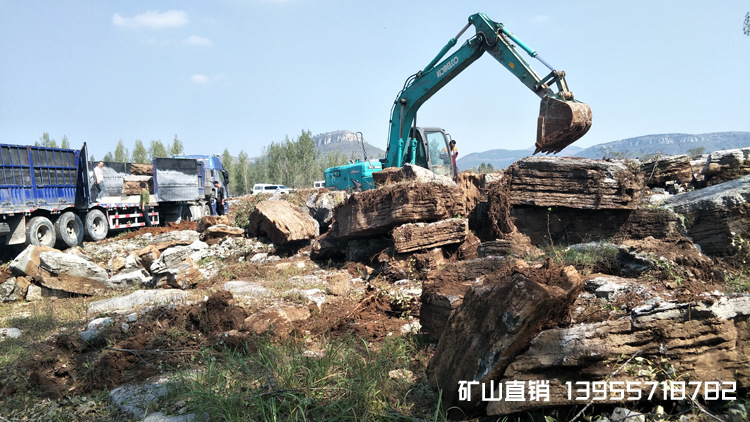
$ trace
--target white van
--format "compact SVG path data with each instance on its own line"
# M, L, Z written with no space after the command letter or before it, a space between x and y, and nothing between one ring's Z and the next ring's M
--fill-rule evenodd
M265 184L254 184L252 191L252 195L255 195L261 193L275 194L276 193L287 194L292 190L283 185Z
M314 189L320 189L325 187L325 180L321 180L323 181L314 181Z

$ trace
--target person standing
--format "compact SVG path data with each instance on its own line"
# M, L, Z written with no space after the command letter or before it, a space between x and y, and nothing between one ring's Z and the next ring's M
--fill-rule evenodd
M451 140L449 143L450 148L450 152L451 162L453 175L454 179L458 175L458 171L457 167L456 160L458 153L455 140Z
M93 170L93 175L94 183L91 189L91 201L95 202L102 190L103 176L103 172L102 168L104 164L102 161L99 161Z
M145 227L152 227L151 219L149 214L150 210L149 204L150 202L150 194L146 183L141 181L140 185L141 189L140 196L139 206L143 215Z
M224 189L216 179L213 183L214 183L214 187L216 194L216 209L217 215L224 215L226 212L226 193Z

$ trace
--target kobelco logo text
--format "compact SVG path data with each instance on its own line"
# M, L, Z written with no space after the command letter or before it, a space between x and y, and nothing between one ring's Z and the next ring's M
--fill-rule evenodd
M453 57L450 61L443 65L437 72L437 77L441 77L449 70L456 65L459 61L458 57Z

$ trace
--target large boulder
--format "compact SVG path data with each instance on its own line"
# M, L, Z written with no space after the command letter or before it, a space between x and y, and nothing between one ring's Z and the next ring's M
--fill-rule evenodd
M707 185L712 185L732 180L750 174L750 147L744 147L746 148L716 151L711 153L707 159L705 167L702 170L702 175Z
M249 236L267 236L275 245L283 245L297 241L310 240L319 235L319 223L309 215L287 201L281 200L266 200L258 203L254 211L250 214L248 224L246 229Z
M684 216L688 234L692 239L705 253L715 255L724 255L736 252L739 237L745 235L750 224L750 174L738 179L718 184L702 189L673 196L664 202L665 206Z
M570 308L582 287L582 279L573 267L562 268L550 265L542 268L529 268L509 275L502 273L495 277L487 276L482 285L470 287L464 296L463 303L452 313L438 343L437 349L427 368L427 376L432 388L443 390L443 403L447 408L457 406L468 416L481 413L485 404L481 399L480 392L477 388L467 400L460 400L459 386L461 381L489 382L500 377L517 356L525 350L530 342L546 324L561 322L569 315Z
M91 295L106 288L108 277L107 271L82 255L64 253L54 249L30 245L20 254L14 260L10 265L11 270L21 275L31 277L40 285L49 289L75 294Z
M511 199L512 205L532 205L542 207L552 207L556 206L583 209L635 209L639 205L643 181L637 163L630 164L626 162L585 159L583 158L535 156L522 159L509 166Z
M586 392L577 390L595 382L607 382L606 386L619 387L630 381L627 397L648 397L652 386L646 382L659 381L658 376L662 374L674 374L675 380L685 382L687 394L692 395L696 386L688 384L686 380L698 382L736 382L737 389L750 386L750 330L747 323L750 312L750 297L720 298L712 302L674 303L636 307L630 316L621 319L546 330L533 339L528 349L514 359L501 376L494 380L495 387L517 381L528 387L530 382L549 381L549 400L540 401L512 401L504 400L491 402L486 410L489 415L502 415L553 406L579 405ZM598 394L597 402L603 404L620 404L624 401L614 396ZM574 386L570 396L567 382ZM481 386L475 386L474 390L481 391Z
M451 218L429 223L408 223L394 228L392 234L394 240L396 253L402 253L411 252L438 247L451 244L457 244L463 242L468 233L468 221L464 218Z
M640 168L644 176L646 185L650 187L657 187L666 188L668 183L680 185L684 185L692 181L693 177L693 172L689 155L674 155L655 158L642 163Z
M431 266L426 271L420 302L420 323L423 331L435 340L439 339L453 311L461 305L468 288L482 281L488 273L494 277L500 272L509 275L513 271L524 266L521 261L501 256L496 257L478 258L462 261L440 262L434 266L431 260L423 263L422 259L417 258L417 264L421 266ZM425 256L429 259L433 257Z
M388 234L395 227L404 223L421 222L431 222L466 214L463 193L458 187L435 183L404 182L385 186L381 188L358 193L351 195L345 203L337 207L334 212L334 221L329 234L337 238L349 238Z

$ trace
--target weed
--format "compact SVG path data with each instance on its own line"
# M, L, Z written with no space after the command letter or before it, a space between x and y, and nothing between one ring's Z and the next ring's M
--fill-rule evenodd
M198 376L182 378L176 382L166 400L174 408L176 403L184 404L191 413L205 414L209 420L237 421L242 420L401 420L421 417L429 420L442 421L446 420L438 397L430 396L430 414L414 407L414 393L425 394L431 389L406 378L389 377L389 372L413 367L414 362L411 357L419 354L414 341L409 337L389 338L376 349L365 341L349 337L333 341L324 340L324 351L320 357L307 357L303 352L304 343L293 339L281 344L266 340L259 340L246 349L239 351L225 350L220 361L210 353L201 354L203 369Z
M556 264L563 265L572 265L585 276L592 273L618 274L619 270L619 265L617 261L618 250L616 246L605 244L588 244L580 247L559 247L549 246L545 252L545 257L550 257Z
M12 366L28 357L32 349L29 345L62 331L73 329L78 327L86 312L83 300L78 298L47 300L25 304L11 304L0 306L0 318L3 326L18 328L23 334L21 338L7 340L0 343L0 368L7 365ZM21 313L16 312L19 306L23 307L25 311ZM3 319L3 315L9 315Z

